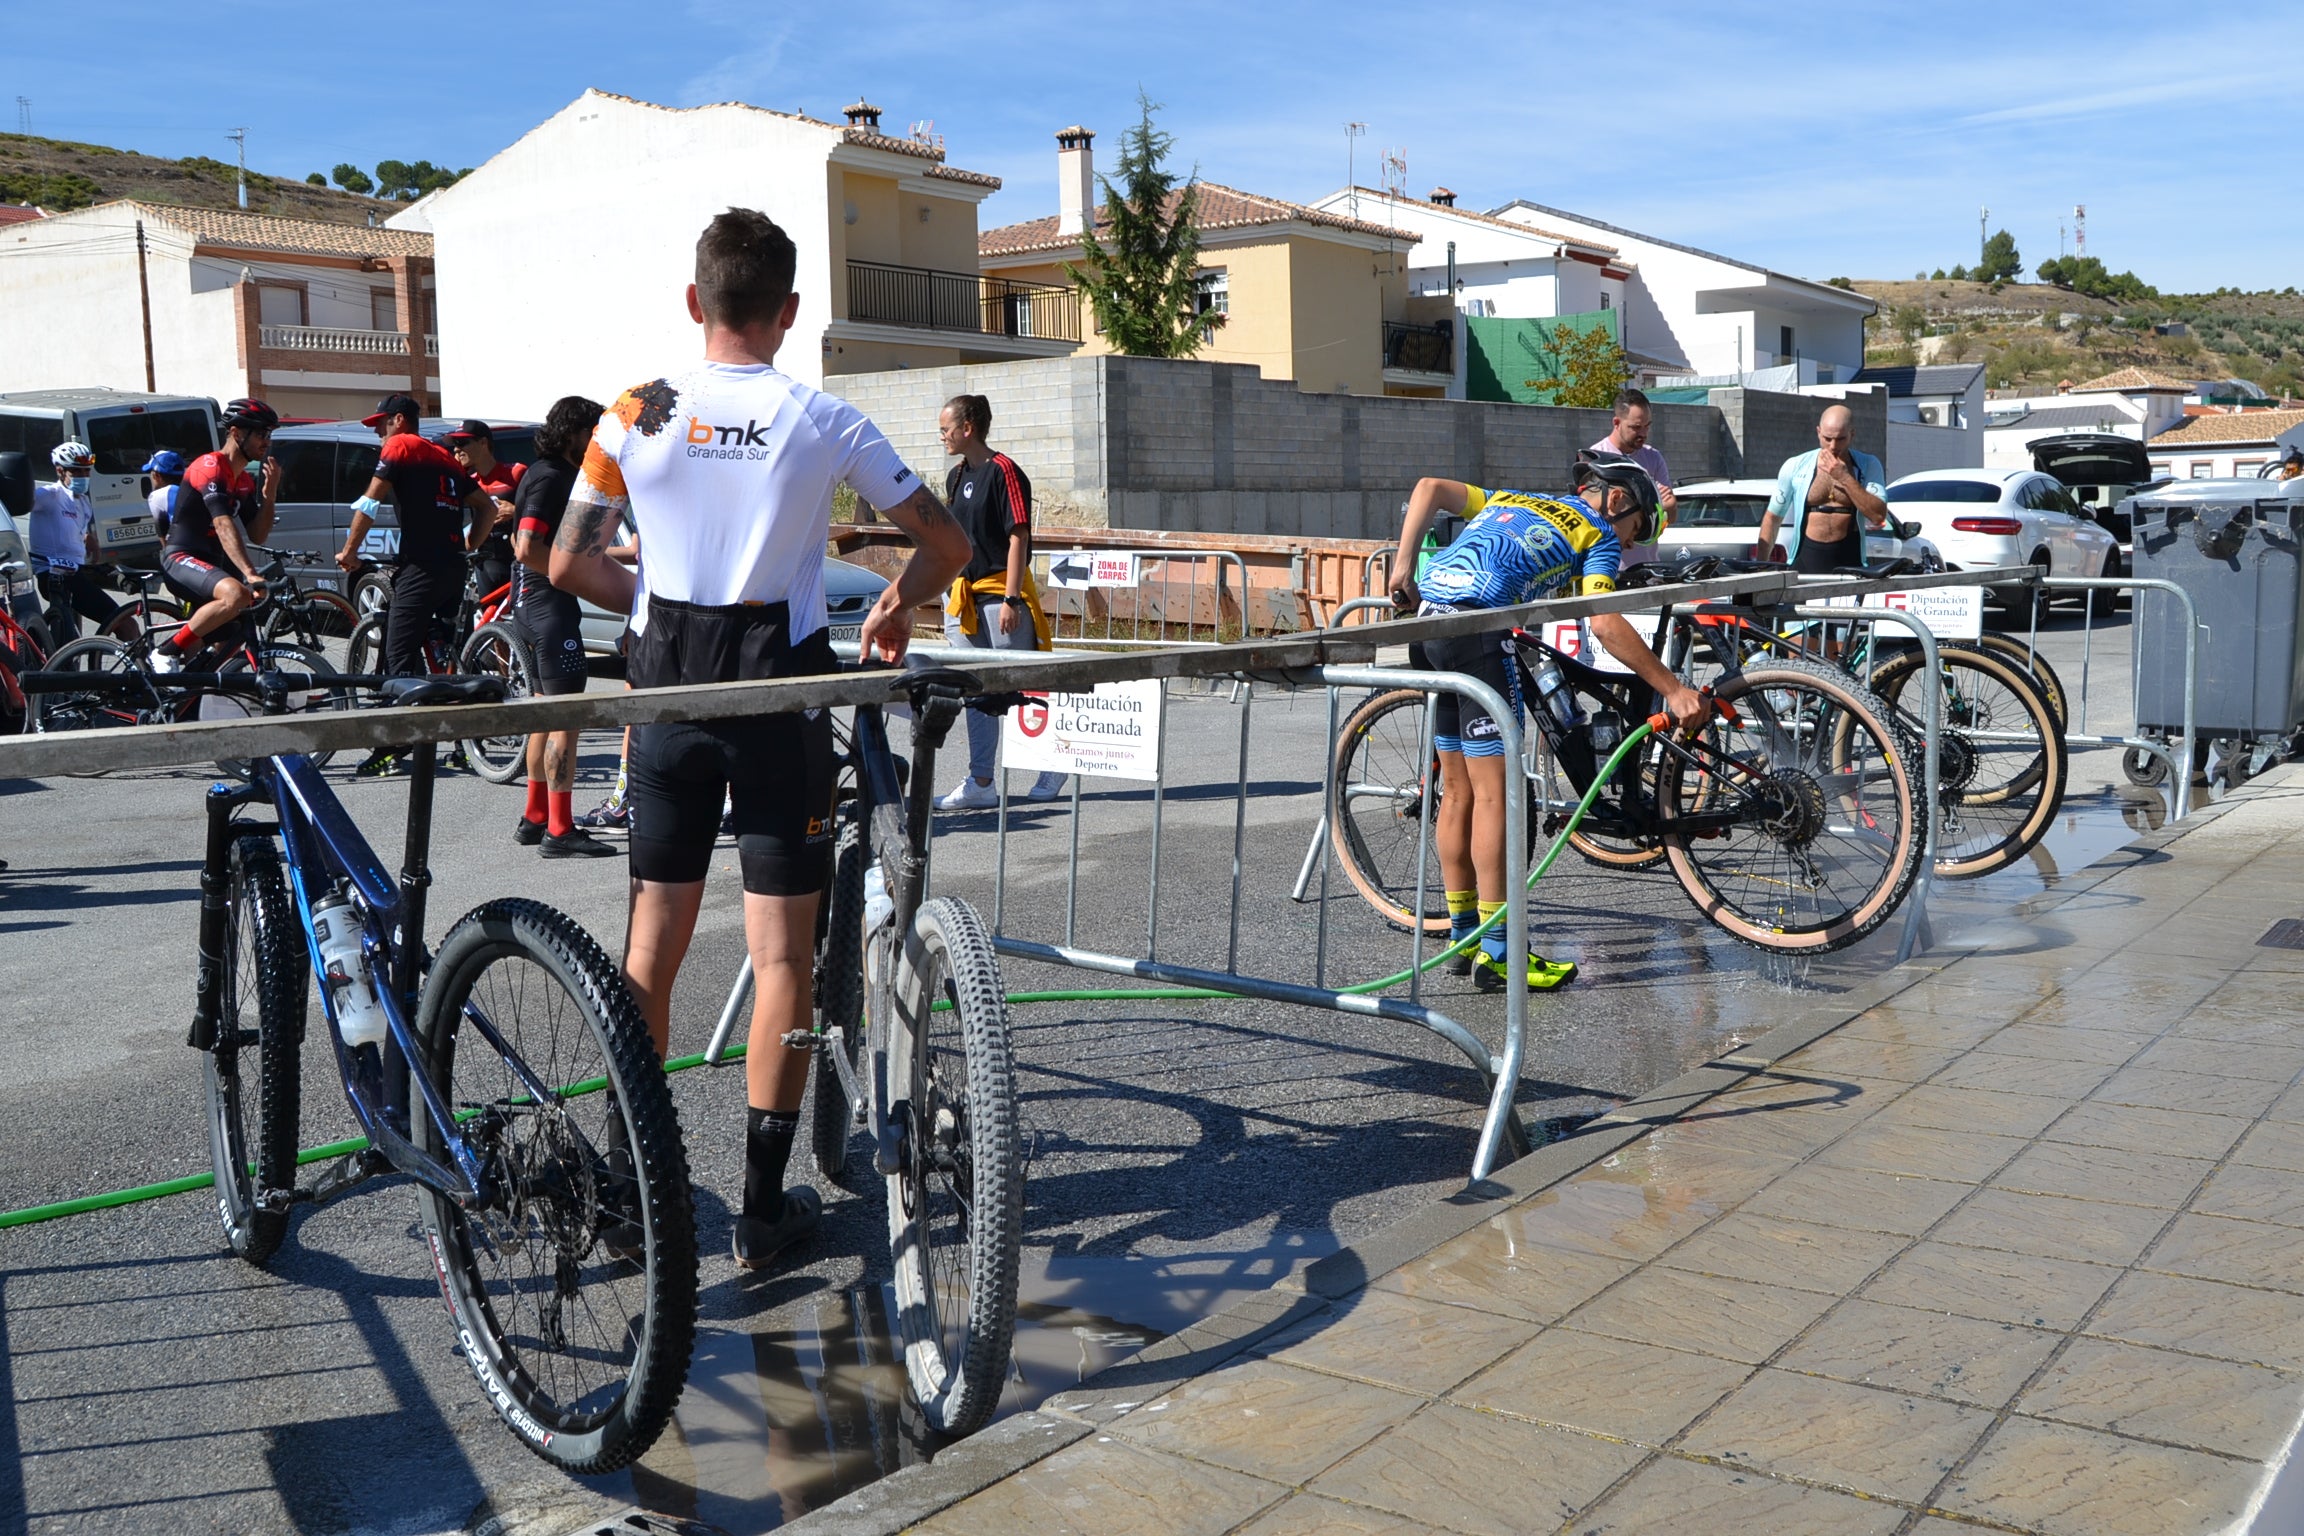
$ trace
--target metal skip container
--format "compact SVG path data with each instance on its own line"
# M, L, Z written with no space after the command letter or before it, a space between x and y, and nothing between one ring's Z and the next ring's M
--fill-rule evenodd
M2304 541L2304 478L2282 483L2247 478L2180 482L2131 498L2135 576L2172 581L2192 596L2200 622L2196 727L2200 738L2264 739L2289 735L2304 722L2304 565L2300 565L2300 541ZM2138 728L2175 731L2183 720L2185 614L2171 593L2139 590L2133 614Z

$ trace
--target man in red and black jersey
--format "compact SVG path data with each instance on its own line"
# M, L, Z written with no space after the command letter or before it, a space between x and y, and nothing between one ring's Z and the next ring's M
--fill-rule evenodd
M278 413L259 399L237 399L224 409L225 447L198 458L185 470L163 554L162 573L169 587L193 607L192 617L154 652L155 663L165 671L179 667L217 631L261 601L264 585L249 545L268 536L274 519L279 467L266 456ZM264 471L260 491L248 466L260 463Z
M376 468L364 495L354 502L349 536L336 561L349 574L361 565L358 552L387 491L395 501L400 532L384 646L385 671L394 676L418 675L423 670L422 649L433 621L449 622L455 614L465 586L468 551L479 549L496 517L496 504L449 452L416 434L421 408L409 395L389 395L363 423L377 431L382 443Z
M496 455L492 429L484 420L467 419L445 437L450 452L496 503L497 522L476 554L477 583L483 598L511 581L514 555L508 531L514 517L517 492L527 466L500 460Z

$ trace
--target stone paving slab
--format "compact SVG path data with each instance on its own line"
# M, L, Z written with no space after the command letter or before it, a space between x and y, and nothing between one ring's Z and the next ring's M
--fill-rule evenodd
M1348 1533L1896 1532L2110 1536L2245 1530L2296 1436L2304 1395L2304 954L2256 944L2274 919L2304 914L2304 774L2291 769L2124 851L2015 913L1999 945L1930 955L1634 1102L1569 1138L938 1458L792 1526L794 1531Z

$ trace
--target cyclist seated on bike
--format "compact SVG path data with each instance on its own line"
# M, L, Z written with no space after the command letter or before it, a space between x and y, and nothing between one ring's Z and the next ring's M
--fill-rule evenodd
M467 588L467 552L481 548L496 517L496 503L449 452L418 435L421 407L411 396L397 394L385 397L363 424L376 431L381 441L379 459L364 494L353 502L348 537L335 562L350 575L360 569L360 550L387 493L394 498L400 532L385 626L383 669L390 676L416 676L424 671L423 648L434 626L453 622ZM391 771L395 750L380 747L355 771L367 775Z
M1446 479L1423 478L1411 494L1397 553L1391 595L1394 606L1427 615L1510 607L1545 597L1612 592L1625 545L1652 543L1661 530L1657 490L1644 469L1622 456L1587 449L1579 454L1573 495L1485 489ZM1509 773L1500 724L1468 699L1441 693L1434 709L1434 733L1442 771L1441 803L1434 830L1454 940L1461 941L1505 904L1504 796ZM1503 629L1419 644L1411 653L1416 665L1476 676L1517 709L1522 698L1510 629ZM1608 613L1589 621L1597 641L1658 692L1677 726L1700 725L1708 710L1701 696L1671 673L1622 616ZM1507 985L1502 926L1490 929L1477 956L1450 962L1457 974L1471 968L1483 987ZM1419 582L1413 562L1427 527L1443 512L1470 519L1461 533L1426 564ZM1552 963L1531 952L1525 983L1546 990L1575 978L1574 963Z
M484 598L511 581L515 553L507 533L515 517L515 498L528 466L497 459L491 426L483 420L467 419L445 437L449 451L489 495L497 510L497 520L486 540L478 548L474 565L480 594Z
M550 553L551 585L632 619L627 675L635 688L814 675L836 671L822 581L834 487L844 483L914 539L915 553L862 622L864 655L899 662L908 646L913 609L941 595L971 557L967 536L859 409L778 372L773 361L797 314L794 242L762 212L734 208L713 219L697 242L688 311L704 328L704 361L624 392L599 419ZM816 711L634 727L629 760L631 901L624 970L660 1054L668 1049L671 987L696 925L726 794L731 800L756 992L746 1066L748 1105L743 1203L732 1240L739 1264L762 1268L814 1228L821 1203L811 1187L781 1188L809 1067L807 1053L781 1043L811 1023L815 915L832 866L834 783L831 712ZM645 552L637 574L608 557L628 514Z
M160 569L167 586L192 608L190 619L152 652L154 665L161 670L179 670L214 634L261 602L266 588L251 546L270 536L279 479L277 464L266 456L279 415L261 399L234 399L223 411L224 448L195 459L186 469L175 502ZM260 487L250 467L261 464L263 471Z

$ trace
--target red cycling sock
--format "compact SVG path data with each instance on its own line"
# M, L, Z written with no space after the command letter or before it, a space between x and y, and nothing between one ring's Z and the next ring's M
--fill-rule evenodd
M567 791L550 791L548 797L548 833L555 836L566 836L575 829L572 808L573 790Z
M204 637L197 635L188 623L179 627L169 638L169 643L181 651L188 654L196 650L204 642Z
M527 782L526 804L523 815L525 820L532 823L542 823L546 821L547 803L547 786L545 781L530 778Z

